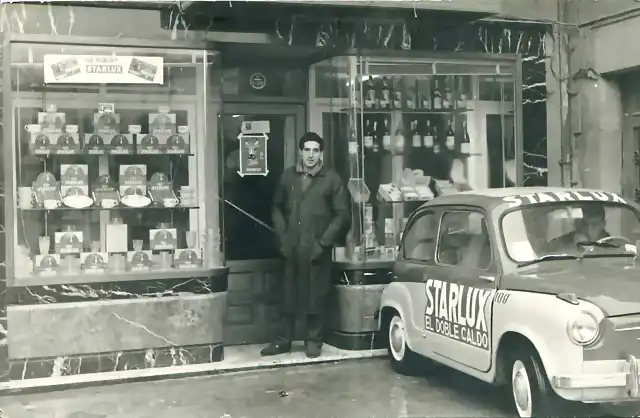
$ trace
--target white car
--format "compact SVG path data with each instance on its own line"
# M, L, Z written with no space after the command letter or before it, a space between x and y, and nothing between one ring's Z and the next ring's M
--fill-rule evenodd
M636 260L636 243L640 238L640 213L637 207L616 194L597 190L553 188L508 188L466 192L439 197L421 207L410 216L401 243L392 281L384 290L378 317L381 334L387 337L391 364L396 371L409 374L415 367L415 360L424 357L487 382L510 386L514 408L521 417L554 415L560 399L595 404L620 404L635 409L640 398L640 261Z

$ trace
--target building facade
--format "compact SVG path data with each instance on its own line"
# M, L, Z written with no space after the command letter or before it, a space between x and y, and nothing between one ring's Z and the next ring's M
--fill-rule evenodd
M283 2L186 2L97 7L85 4L11 4L2 6L4 229L5 274L0 295L0 324L3 332L0 373L8 389L114 379L211 372L219 369L256 366L258 345L268 341L279 323L276 305L281 268L271 231L270 206L275 184L283 170L297 161L297 140L305 131L316 131L328 140L323 159L343 176L352 196L352 230L341 247L336 249L334 309L326 339L328 360L380 353L373 316L382 287L387 281L404 219L418 202L462 187L473 188L547 184L548 128L562 107L547 89L556 9L556 2L533 2L532 9L520 10L510 1L453 0L449 2L424 2L409 8L386 4L361 8L331 1L321 6ZM419 197L410 201L384 197L385 186L409 189Z

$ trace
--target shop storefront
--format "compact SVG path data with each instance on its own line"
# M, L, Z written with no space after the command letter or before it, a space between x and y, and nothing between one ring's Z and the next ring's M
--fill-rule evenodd
M198 22L206 11L144 10L104 9L123 18L149 22L148 15L158 16L156 34L123 37L114 29L98 26L94 37L89 22L93 8L29 5L23 26L5 28L3 54L3 154L6 287L0 298L7 319L0 319L6 332L0 366L10 388L99 373L114 379L141 368L149 375L211 372L224 369L292 362L299 356L260 363L257 354L279 324L277 302L281 269L270 220L270 203L280 174L297 159L297 139L310 130L318 133L328 141L323 159L340 173L352 197L352 229L335 253L335 285L324 360L381 354L373 317L381 291L388 278L404 220L415 207L437 195L477 188L535 184L544 168L527 159L546 137L533 120L546 110L537 96L544 96L544 61L540 68L544 27L475 26L451 11L439 17L452 19L460 26L438 35L435 47L401 24L400 31L370 18L339 34L324 22L309 22L299 29L290 22L273 30L274 19L246 34L222 29L212 34ZM69 25L69 35L38 33L50 15L58 17L56 29ZM5 6L4 13L17 13L13 6Z

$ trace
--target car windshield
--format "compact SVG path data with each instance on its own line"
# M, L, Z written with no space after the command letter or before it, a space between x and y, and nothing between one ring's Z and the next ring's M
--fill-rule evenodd
M516 263L528 263L537 260L548 260L596 255L601 256L629 256L634 254L636 240L640 239L640 225L637 212L630 206L620 204L603 202L559 202L551 204L527 205L506 214L502 219L501 228L507 253Z

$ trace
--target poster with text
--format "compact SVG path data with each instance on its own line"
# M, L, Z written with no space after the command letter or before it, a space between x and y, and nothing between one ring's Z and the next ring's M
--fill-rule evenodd
M60 83L74 84L163 84L164 77L163 70L163 57L147 57L104 55L68 55L46 54L44 58L44 79L46 84Z
M238 135L239 145L239 153L240 161L238 174L242 177L250 175L255 175L266 176L268 173L267 145L268 135L263 133L257 134L246 134L242 133Z

